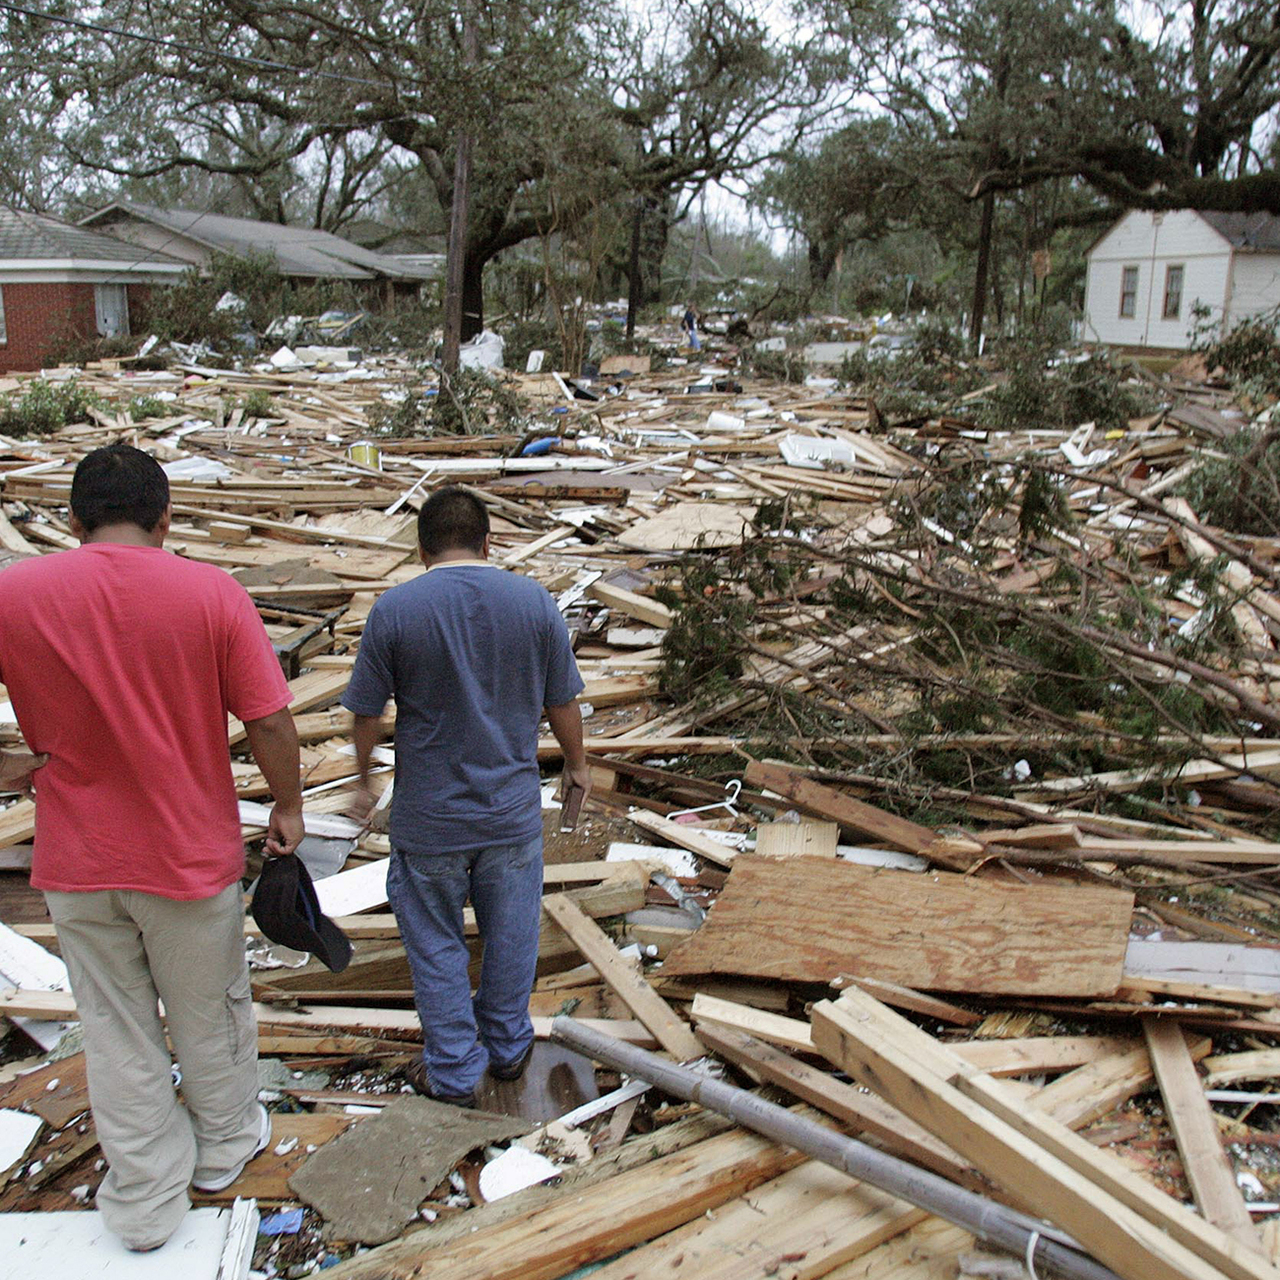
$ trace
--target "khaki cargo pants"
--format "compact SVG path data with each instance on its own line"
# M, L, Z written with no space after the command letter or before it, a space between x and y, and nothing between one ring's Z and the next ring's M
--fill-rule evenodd
M136 891L45 892L83 1027L90 1100L100 1144L110 1168L96 1195L105 1224L131 1248L163 1243L175 1230L189 1206L188 1186L194 1176L209 1181L247 1159L258 1143L257 1035L244 948L244 912L241 888L237 882L210 899L178 901ZM176 1099L159 1000L181 1070L185 1109Z

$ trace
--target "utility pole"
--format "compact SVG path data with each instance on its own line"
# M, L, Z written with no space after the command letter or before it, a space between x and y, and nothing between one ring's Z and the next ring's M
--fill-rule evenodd
M469 219L472 135L469 128L464 128L457 134L455 163L447 262L444 319L443 367L445 374L453 375L458 371L463 317L464 268ZM469 68L475 64L477 39L472 0L466 0L463 10L463 64ZM470 111L469 86L466 109Z

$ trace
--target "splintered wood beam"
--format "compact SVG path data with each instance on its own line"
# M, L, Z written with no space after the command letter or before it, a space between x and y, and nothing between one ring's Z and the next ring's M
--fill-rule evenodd
M828 1059L901 1108L1021 1201L1071 1233L1089 1252L1128 1280L1276 1280L1276 1271L1260 1257L1127 1169L1120 1161L1026 1105L1023 1094L964 1064L943 1045L865 993L854 989L835 1002L823 1001L813 1008L814 1043Z
M606 982L656 1038L666 1051L679 1061L703 1057L702 1044L641 975L622 957L606 934L573 900L562 894L553 894L543 898L543 910L565 933Z
M655 600L621 588L596 581L588 589L588 594L594 599L617 611L659 628L669 628L674 616L668 607Z
M1037 1092L1032 1103L1046 1115L1071 1128L1078 1128L1109 1112L1122 1102L1145 1090L1151 1082L1153 1074L1150 1056L1143 1044L1133 1044L1066 1073ZM1188 1048L1194 1060L1203 1057L1211 1051L1212 1043L1208 1038L1199 1038Z
M751 760L744 775L749 784L771 790L790 799L805 811L908 852L928 857L939 838L934 831L855 799L835 789L816 782L788 767ZM982 844L972 841L975 856L982 856ZM962 857L963 866L967 868L973 858Z
M1165 1106L1165 1111L1196 1203L1205 1218L1251 1249L1261 1250L1261 1242L1238 1187L1182 1029L1176 1021L1150 1016L1141 1019L1152 1066Z
M563 1195L489 1226L439 1244L431 1231L410 1235L342 1262L332 1269L333 1280L455 1280L462 1276L499 1280L557 1280L584 1265L609 1258L624 1249L655 1238L709 1213L728 1201L804 1162L804 1157L763 1138L738 1130L649 1162L571 1195Z
M627 814L629 821L668 844L685 849L725 867L730 866L738 851L731 846L719 843L694 827L680 824L654 813L636 809Z
M902 1112L876 1096L834 1079L829 1073L802 1062L775 1047L741 1031L701 1022L697 1033L709 1049L761 1080L776 1085L850 1126L853 1133L870 1134L880 1141L886 1149L975 1191L988 1192L990 1187L963 1159Z

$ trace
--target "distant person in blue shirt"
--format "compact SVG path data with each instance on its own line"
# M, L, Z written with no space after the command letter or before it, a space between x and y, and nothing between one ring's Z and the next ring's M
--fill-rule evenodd
M472 1107L485 1069L498 1080L518 1080L533 1049L533 1028L527 1011L537 963L543 877L540 778L536 755L540 721L545 714L564 755L564 784L591 790L576 695L583 689L563 617L542 585L489 563L489 522L485 504L466 490L446 486L431 496L420 510L417 538L426 573L383 594L369 615L343 705L354 714L354 735L360 778L356 809L371 811L368 773L372 751L383 736L381 717L388 700L395 699L395 784L390 815L391 855L386 883L408 957L423 1036L423 1057L405 1073L417 1091L441 1101ZM484 945L479 987L472 999L462 911L470 897Z
M691 302L687 307L681 322L681 328L686 334L688 343L693 351L700 351L700 342L697 329L698 323L698 312Z

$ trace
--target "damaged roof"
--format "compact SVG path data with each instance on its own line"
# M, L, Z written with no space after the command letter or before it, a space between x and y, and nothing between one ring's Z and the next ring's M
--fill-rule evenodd
M110 263L113 270L167 270L177 274L188 265L179 259L158 251L150 250L44 215L0 207L0 263L9 269L19 263L46 267L57 264L67 267L87 268Z
M267 253L274 257L285 276L363 280L382 278L412 282L428 276L389 256L372 251L325 231L180 208L166 208L120 198L82 220L81 226L119 227L131 220L149 223L212 251L243 255Z
M1251 213L1210 211L1198 210L1199 216L1231 243L1235 249L1245 252L1280 252L1280 217L1266 212Z

